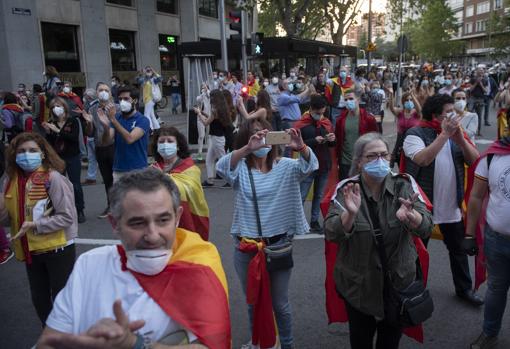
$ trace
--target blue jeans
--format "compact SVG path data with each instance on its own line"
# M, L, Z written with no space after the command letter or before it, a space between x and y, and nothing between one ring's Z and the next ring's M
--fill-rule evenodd
M177 113L177 109L180 105L180 97L181 97L179 93L173 93L171 94L172 108L172 112L173 110L176 114Z
M292 320L291 307L288 296L288 291L291 273L292 268L287 270L273 271L269 273L270 277L272 303L278 329L281 344L283 349L287 348L293 345L292 325ZM244 294L246 294L248 266L254 254L245 253L238 250L238 243L236 240L234 255L234 264L236 272L240 280ZM250 325L250 329L252 328L253 312L252 306L248 304L248 309Z
M313 182L314 188L312 203L311 222L317 222L319 218L320 214L320 203L322 199L323 195L324 189L326 185L328 177L328 172L319 172L319 170L316 170L303 180L300 185L301 196L303 205Z
M98 165L95 154L95 141L93 137L87 137L87 152L88 166L86 179L95 180L97 175Z
M506 305L508 291L510 287L510 237L505 237L493 231L488 224L485 227L485 235L484 250L486 257L488 277L488 286L485 297L485 306L484 313L483 332L488 336L497 336L501 328L502 320Z

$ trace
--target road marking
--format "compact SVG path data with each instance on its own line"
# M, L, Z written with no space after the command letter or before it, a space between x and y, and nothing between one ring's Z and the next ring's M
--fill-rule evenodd
M324 239L324 235L320 234L309 233L311 234L299 235L295 235L294 238L296 240L300 240L317 239Z
M475 143L480 144L490 144L494 142L494 140L480 139L475 139Z
M76 244L85 245L100 245L98 246L107 245L116 245L121 243L120 240L108 239L93 239L79 238L75 238L74 240Z

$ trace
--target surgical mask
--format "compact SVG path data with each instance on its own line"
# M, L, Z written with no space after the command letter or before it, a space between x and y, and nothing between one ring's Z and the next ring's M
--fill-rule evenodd
M277 77L273 77L271 81L273 85L276 85L278 82L278 78Z
M412 110L414 108L414 104L413 101L408 101L410 100L406 101L405 100L404 107L404 108L408 110Z
M116 85L116 81L111 81L111 85L114 86Z
M164 142L166 143L158 143L158 145L157 149L159 154L160 154L163 159L167 159L171 158L175 156L177 152L177 144L174 142L170 143Z
M389 161L383 158L379 158L367 163L363 167L364 172L378 182L382 182L387 175L390 171Z
M292 84L288 84L288 89L291 93L294 89L294 85Z
M286 78L286 74L282 74L282 79L285 80Z
M315 113L311 113L311 118L312 116L313 120L318 121L321 119L321 114Z
M63 107L59 106L54 106L52 110L55 115L55 116L60 117L62 117L63 116L65 111Z
M220 81L223 81L224 80L224 76L220 75L219 78Z
M156 249L158 250L150 249L145 250L134 250L126 251L127 261L127 266L129 269L142 274L149 275L154 275L158 274L164 270L168 263L172 255L172 250L168 250Z
M264 147L252 152L256 157L261 158L265 157L271 150L271 148Z
M303 85L302 83L296 83L296 89L298 90L302 89Z
M346 79L347 75L348 74L344 71L341 71L339 75L340 75L341 79L344 79L342 80Z
M347 109L351 110L351 111L356 109L356 101L354 100L348 100L347 99L346 104Z
M16 164L23 170L27 172L32 172L34 171L41 166L42 162L42 157L40 152L25 152L21 153L16 154Z
M130 102L123 100L121 100L120 103L120 108L123 113L127 113L131 112L132 108L132 104Z
M429 81L427 80L423 80L421 83L422 86L428 86L429 85Z
M63 90L64 93L67 94L71 92L71 88L67 87L64 87Z
M450 86L452 83L451 79L447 79L445 80L444 81L444 82L446 86Z
M105 91L100 91L98 94L98 98L102 101L108 101L110 96L109 92Z
M456 100L454 104L454 108L459 111L464 111L466 107L466 103L467 104L465 100Z
M213 79L217 79L218 76L217 75L213 75Z
M290 75L291 78L293 78L297 75L293 72L291 72Z
M269 84L269 82L268 81L264 81L263 84L263 86L267 87Z

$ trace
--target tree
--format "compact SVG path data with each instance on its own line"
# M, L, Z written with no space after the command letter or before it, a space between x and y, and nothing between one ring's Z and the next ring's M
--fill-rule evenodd
M452 36L457 32L458 28L457 21L451 9L445 1L441 0L429 0L420 19L414 20L410 20L405 24L409 29L412 44L415 51L422 59L429 59L434 60L460 53L463 49L463 43L459 41L451 41Z
M362 1L360 0L338 0L334 1L324 0L317 0L322 10L322 16L326 21L329 33L334 44L342 45L343 38L346 34L351 25L356 24L355 17L359 14Z
M510 23L510 14L506 13L506 12L502 15L496 12L493 12L487 24L487 34L489 43L489 47L495 48L491 55L495 58L502 57L506 57L510 52L510 37L509 33ZM506 7L510 6L510 0L504 2Z
M309 21L314 22L313 15L313 11L311 11L311 5L314 0L259 0L259 28L265 35L274 36L277 34L277 28L279 24L285 32L287 36L294 37L302 37L309 33L305 33L302 27L303 25L303 19L306 18L305 23Z
M394 30L402 23L406 21L406 18L412 18L418 16L424 9L428 2L427 0L387 0L387 14L391 29Z

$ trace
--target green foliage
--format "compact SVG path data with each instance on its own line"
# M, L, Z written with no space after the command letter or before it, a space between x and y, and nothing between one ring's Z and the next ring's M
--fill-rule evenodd
M503 15L493 12L488 22L487 27L487 31L489 43L490 47L494 47L494 51L491 55L495 58L507 56L510 52L510 35L509 31L510 25L510 14L507 13ZM505 7L510 6L510 0L505 1Z
M461 41L450 41L451 37L457 32L458 28L457 21L452 11L445 1L441 0L429 0L420 18L416 20L407 20L405 28L410 34L412 45L414 50L421 58L426 59L435 60L462 52L464 45Z

